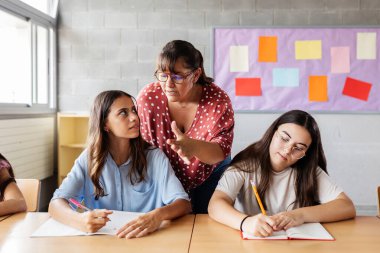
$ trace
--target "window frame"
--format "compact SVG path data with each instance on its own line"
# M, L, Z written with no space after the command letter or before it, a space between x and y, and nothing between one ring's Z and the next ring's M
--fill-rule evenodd
M17 103L0 103L0 115L38 114L51 113L55 113L57 110L57 40L57 18L56 18L59 0L54 0L52 4L56 6L50 6L53 11L55 18L18 0L0 0L0 10L14 16L30 22L31 41L30 45L31 53L31 58L32 74L30 82L32 89L32 100L31 104ZM48 100L46 104L38 104L36 95L38 94L37 87L37 67L38 58L37 31L38 26L40 26L47 29L47 54L48 58L47 67L48 65L47 73L48 75L47 80L48 84L47 91L47 96Z

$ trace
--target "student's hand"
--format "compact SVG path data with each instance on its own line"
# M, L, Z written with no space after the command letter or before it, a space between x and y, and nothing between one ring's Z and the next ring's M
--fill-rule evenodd
M116 235L120 238L121 238L125 237L126 239L142 237L151 233L157 230L160 226L162 221L159 217L157 210L157 209L140 216L136 219L131 221L118 230L117 234Z
M97 231L104 226L109 220L108 215L112 214L112 211L104 209L96 209L94 210L85 212L80 214L81 216L82 223L81 225L82 229L81 230L83 231L92 233Z
M275 223L275 221L271 216L267 216L262 214L259 214L252 217L247 218L243 224L243 231L253 234L255 236L266 237L272 235L273 231L274 231L273 227Z
M296 213L295 210L291 210L293 211L282 212L272 216L275 221L274 229L277 230L284 230L288 229L292 227L298 226L304 223L302 216Z
M175 121L174 120L171 124L172 132L176 135L176 139L168 139L167 142L171 147L171 149L178 153L179 156L184 160L185 164L190 164L190 160L194 157L193 152L192 142L191 141L192 139L188 137L183 133L181 131L177 126Z

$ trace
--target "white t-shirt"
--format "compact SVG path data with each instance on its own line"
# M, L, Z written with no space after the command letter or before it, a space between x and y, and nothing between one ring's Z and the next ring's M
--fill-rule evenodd
M234 208L243 213L251 215L257 214L261 212L252 189L250 182L250 180L254 180L256 183L254 173L243 172L235 168L229 167L220 180L216 189L225 193L234 201ZM273 172L271 179L271 184L266 193L265 200L267 208L267 215L273 215L280 212L287 211L294 209L294 202L296 198L295 191L295 170L288 168L281 172ZM331 179L322 169L318 168L317 174L319 197L320 203L325 203L334 200L343 190L334 183Z

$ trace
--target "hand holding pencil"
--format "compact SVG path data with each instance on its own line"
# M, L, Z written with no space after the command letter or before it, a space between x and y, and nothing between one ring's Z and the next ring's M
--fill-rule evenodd
M98 209L92 210L79 202L76 200L71 198L70 197L69 202L77 208L76 211L80 213L80 217L79 221L80 225L80 230L86 232L90 232L92 233L97 231L103 227L109 220L108 215L112 214L112 211L104 209ZM87 212L82 212L79 210L84 210Z
M261 211L261 213L247 219L247 224L245 224L245 228L247 228L243 230L254 235L264 237L272 235L272 234L274 230L275 221L271 218L273 217L267 216L267 215L260 197L257 190L255 183L251 180L252 189L257 201Z

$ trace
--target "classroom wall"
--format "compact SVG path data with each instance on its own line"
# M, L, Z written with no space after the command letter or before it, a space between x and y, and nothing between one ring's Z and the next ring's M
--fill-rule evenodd
M380 0L206 0L61 0L59 15L59 90L58 95L60 111L71 112L87 112L96 94L105 89L122 89L134 95L146 84L154 80L155 60L159 51L165 43L173 39L184 39L194 44L204 55L206 72L211 74L211 27L216 26L307 26L322 25L326 26L343 25L355 26L380 24ZM378 167L380 163L380 114L327 114L314 114L320 125L330 174L345 190L352 198L358 208L359 214L375 214L376 197L375 189L380 183L380 171ZM233 154L260 137L269 125L280 114L276 113L237 113Z

